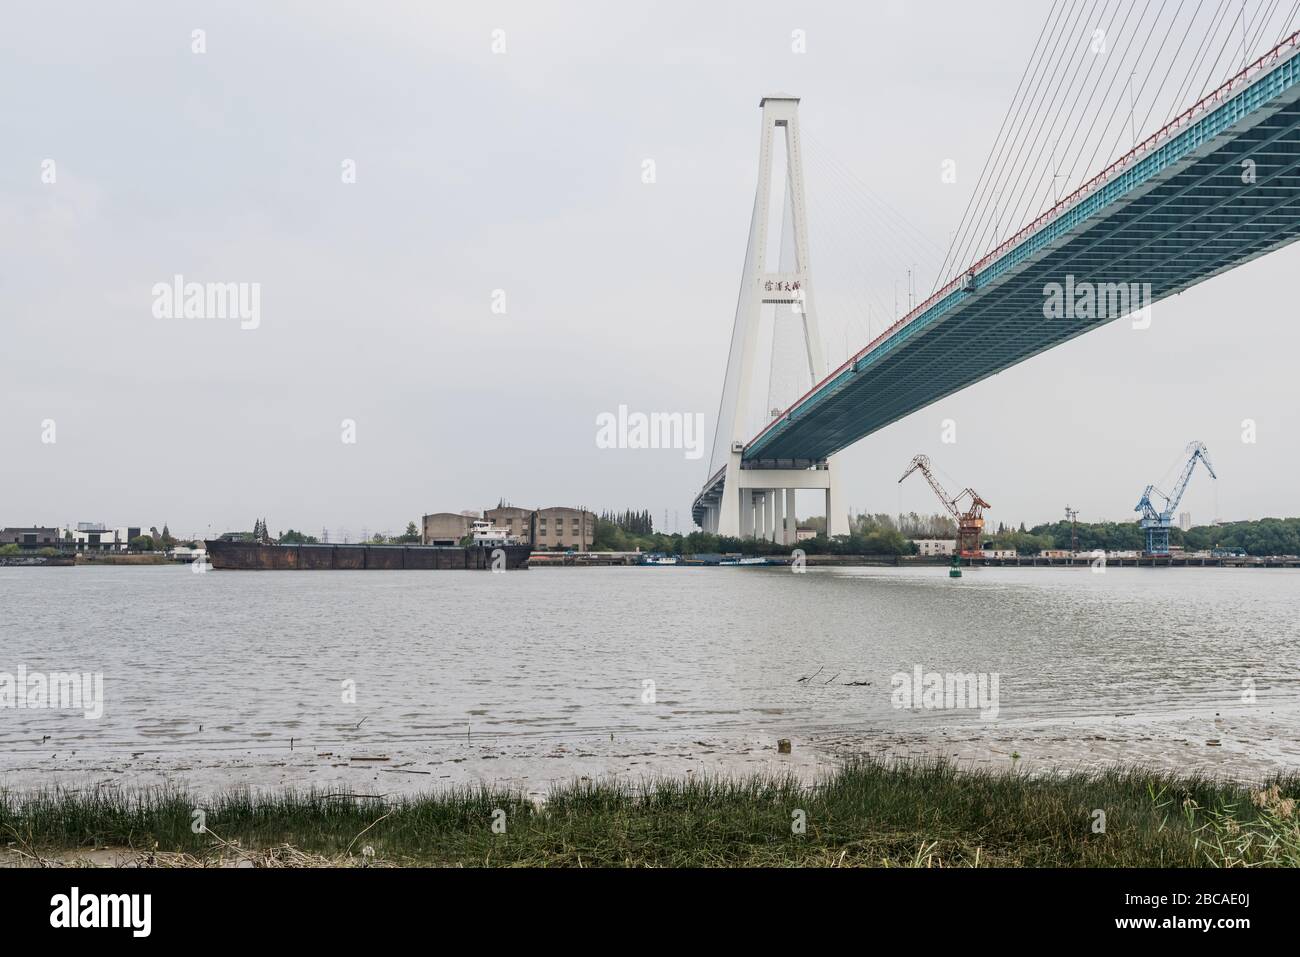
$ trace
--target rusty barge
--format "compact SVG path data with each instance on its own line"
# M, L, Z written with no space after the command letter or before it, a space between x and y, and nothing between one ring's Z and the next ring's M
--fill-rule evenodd
M506 570L527 569L532 546L511 544L457 547L418 545L326 544L270 544L225 540L207 540L205 545L209 562L214 569L245 570Z

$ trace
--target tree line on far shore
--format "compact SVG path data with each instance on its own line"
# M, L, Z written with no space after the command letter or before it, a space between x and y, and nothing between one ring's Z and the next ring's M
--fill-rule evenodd
M915 539L955 539L957 523L947 514L921 515L915 512L893 516L882 513L858 515L852 520L850 535L827 538L823 516L801 520L798 527L814 534L797 543L807 554L916 555ZM685 535L655 532L649 510L600 513L595 522L592 551L640 551L673 554L747 553L760 554L789 553L791 546L719 536L699 531ZM1191 551L1234 548L1252 556L1300 555L1300 518L1265 518L1257 520L1194 527L1186 532L1176 527L1170 529L1170 544ZM1000 523L995 529L985 528L984 540L991 548L1015 550L1021 556L1032 556L1048 549L1070 549L1072 542L1071 523L1062 520L1026 528L1023 522L1017 529ZM1078 551L1142 551L1146 544L1145 531L1135 522L1077 523L1074 528ZM252 532L227 533L239 540L318 545L320 538L292 529L271 537L265 519L257 519ZM154 527L129 542L131 552L167 551L179 545L198 546L199 542L175 539L165 523L161 531ZM421 539L418 523L410 521L402 535L392 536L377 533L364 540L369 544L418 544ZM20 547L16 545L0 547L0 554L19 553Z
M945 515L921 516L915 513L893 517L882 513L854 517L849 536L826 537L824 517L800 520L799 527L816 534L797 543L808 554L912 555L918 552L913 539L955 539L956 521ZM1194 527L1186 532L1176 527L1170 530L1170 543L1190 551L1238 549L1251 556L1300 555L1300 518L1263 519ZM598 518L592 550L603 551L642 551L681 555L721 553L788 554L793 546L761 541L718 536L699 531L688 534L634 533L618 523ZM1023 524L1016 528L1001 524L992 530L986 525L984 540L992 548L1013 550L1021 556L1034 556L1045 550L1072 548L1071 523L1065 520L1028 527ZM1144 551L1147 533L1135 522L1075 523L1078 551Z

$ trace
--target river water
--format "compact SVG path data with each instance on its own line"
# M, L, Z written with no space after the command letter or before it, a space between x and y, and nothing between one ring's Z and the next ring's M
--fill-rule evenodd
M535 569L515 572L192 572L188 567L0 568L0 673L103 673L103 715L89 720L78 710L0 707L0 785L24 789L47 785L183 783L208 788L236 785L350 786L397 790L472 780L509 781L534 788L573 776L787 768L802 774L846 753L943 754L989 764L1023 759L1054 766L1128 760L1242 776L1300 766L1299 571L1282 569L974 569L951 581L945 568L894 569L674 568ZM892 676L922 672L974 674L997 686L996 707L901 707ZM777 755L776 739L794 739L795 755Z

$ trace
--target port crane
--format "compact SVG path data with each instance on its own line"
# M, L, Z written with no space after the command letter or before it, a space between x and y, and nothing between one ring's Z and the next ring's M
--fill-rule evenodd
M983 524L983 510L992 506L971 488L967 488L951 499L931 471L929 456L918 454L912 460L909 467L899 480L900 484L914 472L920 470L946 509L957 522L957 551L961 556L978 555L981 551L981 539ZM970 505L963 511L959 504L966 498L970 498Z
M1198 461L1202 461L1211 478L1218 479L1209 459L1207 447L1201 441L1191 441L1185 450L1189 457L1176 484L1171 493L1167 495L1153 485L1148 485L1134 511L1141 513L1140 525L1147 533L1147 555L1167 556L1169 552L1169 531L1174 513L1183 496ZM1154 493L1165 500L1165 507L1158 511L1150 498Z

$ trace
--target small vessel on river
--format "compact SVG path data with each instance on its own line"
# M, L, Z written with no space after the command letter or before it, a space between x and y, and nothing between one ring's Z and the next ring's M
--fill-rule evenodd
M506 570L527 569L532 547L486 536L468 546L349 544L274 544L225 539L209 540L205 544L212 568L219 570Z

